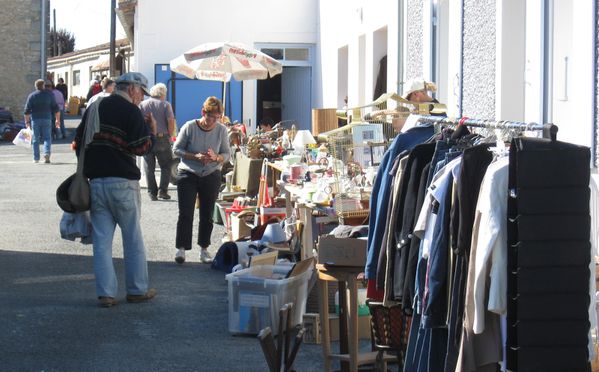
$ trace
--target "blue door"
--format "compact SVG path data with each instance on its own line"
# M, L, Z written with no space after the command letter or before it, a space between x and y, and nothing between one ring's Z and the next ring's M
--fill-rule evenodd
M311 130L311 67L291 67L285 66L283 70L281 86L282 120L295 122L297 129Z
M162 82L168 87L167 100L172 104L179 129L187 121L201 117L201 108L205 99L210 96L216 96L222 100L223 96L223 83L214 81L191 79L179 74L172 74L169 64L155 64L155 82L158 83ZM240 81L232 80L227 84L225 110L225 114L233 121L237 121L242 122L242 84Z

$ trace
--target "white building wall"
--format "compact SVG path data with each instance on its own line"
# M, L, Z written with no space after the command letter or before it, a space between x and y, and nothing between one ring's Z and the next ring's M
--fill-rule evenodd
M568 100L570 104L563 102L556 103L566 107L559 112L554 109L553 121L559 128L558 139L587 146L592 146L593 130L593 99L595 82L593 69L594 51L594 23L593 2L588 1L572 1L572 15L571 19L572 27L572 37L570 41L572 48L568 70L567 84Z
M321 32L320 39L322 70L323 81L322 86L323 107L337 107L343 99L337 89L345 84L338 84L339 63L338 58L340 48L348 47L347 85L348 95L348 106L355 106L372 101L373 94L378 68L379 55L383 55L380 46L374 47L375 33L386 27L387 39L387 92L397 92L400 80L397 75L398 67L398 43L399 25L398 12L399 0L351 0L343 2L343 7L339 1L320 1ZM364 56L359 56L361 36L365 44L363 46Z
M206 42L229 41L240 42L252 47L256 43L301 43L314 45L318 43L318 13L317 0L288 0L284 1L268 0L261 1L225 0L210 3L181 0L172 0L168 2L162 2L150 0L139 0L135 17L135 45L136 63L132 69L141 72L148 77L150 83L154 83L154 64L167 63L172 59L195 46ZM255 118L256 83L248 80L244 85L243 118ZM313 104L320 105L320 95L313 91ZM317 65L313 68L312 76L320 76Z

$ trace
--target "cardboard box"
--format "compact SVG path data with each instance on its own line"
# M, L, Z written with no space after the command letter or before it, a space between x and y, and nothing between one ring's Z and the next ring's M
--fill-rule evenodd
M306 313L303 318L305 331L303 342L309 344L322 344L322 338L320 320L319 314L315 313ZM359 339L369 340L371 337L371 327L370 323L371 315L359 316L358 321L358 335ZM330 342L339 341L339 316L334 314L329 314L329 322Z
M318 263L330 265L341 266L363 267L366 263L367 253L367 239L347 238L339 238L329 235L324 235L319 237L318 248Z
M286 208L282 207L281 208L277 207L260 207L260 224L264 224L271 219L274 218L278 219L280 221L285 219L286 217Z
M327 132L334 129L338 128L338 122L336 113L337 109L335 108L324 108L320 109L312 109L312 134L315 136L320 133Z
M231 221L231 240L235 241L240 239L251 235L251 229L252 229L255 216L255 212L249 210L245 210L238 213L231 213L230 217Z
M213 217L214 223L220 224L222 225L226 225L226 216L225 211L226 209L231 207L233 203L234 202L229 202L222 200L217 200L215 204L215 211Z

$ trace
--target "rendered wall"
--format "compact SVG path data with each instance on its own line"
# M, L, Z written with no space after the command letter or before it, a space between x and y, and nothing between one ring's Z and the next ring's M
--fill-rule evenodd
M233 41L243 43L251 47L256 43L292 43L317 44L319 27L318 6L317 0L294 0L285 1L265 0L261 1L225 0L213 2L208 6L203 2L176 0L165 2L150 0L138 0L135 18L135 63L132 70L144 73L152 84L154 80L154 65L158 63L166 63L193 47L206 42ZM243 118L255 117L255 81L244 81ZM319 72L313 69L312 76L319 76ZM313 97L319 96L313 91Z
M495 119L495 109L496 31L496 7L495 0L464 0L463 60L463 82L462 115L484 119Z
M382 55L387 54L387 92L398 92L401 79L398 75L398 67L400 55L399 46L399 29L401 25L399 18L399 5L402 1L394 0L347 0L341 7L338 1L323 0L319 1L320 27L319 43L322 73L322 108L341 108L344 96L340 89L347 89L348 105L352 107L371 102L379 68L378 64ZM364 55L360 56L360 40L364 41L362 47ZM344 58L347 54L347 62L339 61L340 56Z
M405 50L406 56L406 64L405 73L406 81L412 78L421 77L423 76L423 43L424 5L424 0L407 0L406 11L406 46Z

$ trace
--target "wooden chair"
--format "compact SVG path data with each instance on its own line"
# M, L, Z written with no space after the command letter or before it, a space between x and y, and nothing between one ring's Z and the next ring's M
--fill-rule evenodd
M258 336L259 341L266 359L270 372L287 372L294 371L292 367L300 347L303 340L304 329L303 326L294 327L292 324L293 304L288 302L279 310L279 330L278 335L273 336L271 328L267 327L261 330ZM291 340L293 332L295 334L293 346L291 348Z

